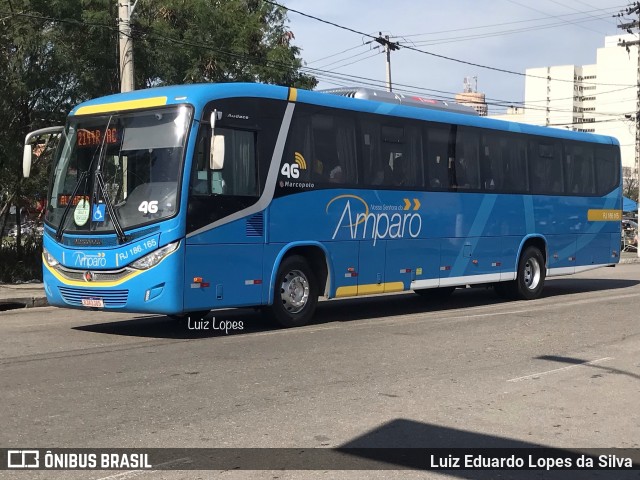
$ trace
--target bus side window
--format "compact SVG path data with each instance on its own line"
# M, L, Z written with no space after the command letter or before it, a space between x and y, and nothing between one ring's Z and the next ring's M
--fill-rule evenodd
M597 187L597 193L600 195L604 195L610 192L619 185L619 170L616 165L618 164L616 151L614 147L597 147L595 150L595 163Z
M503 155L507 150L507 140L504 135L491 133L487 133L482 136L481 155L480 167L481 173L481 186L483 190L502 190L503 184L503 174L504 170L503 161Z
M426 173L426 186L435 189L449 189L449 162L450 150L449 146L450 132L450 127L430 126L426 128L426 150L424 153L424 162Z
M480 189L479 160L479 134L469 128L459 127L457 131L456 139L455 162L455 174L456 184L458 188L469 189Z
M382 159L380 152L380 126L377 121L363 120L359 123L362 134L361 139L362 161L362 166L364 178L364 184L367 186L381 186L385 184L385 175L386 171Z
M507 192L522 193L529 193L529 180L527 154L527 142L518 135L510 135L507 139L507 154L503 157L504 179L504 185L503 190Z
M534 140L530 142L530 164L532 185L532 193L537 194L561 194L564 192L563 183L563 172L561 158L561 147L560 143L552 140L542 142Z
M313 154L314 162L322 162L322 180L318 180L320 183L327 180L331 183L344 184L353 184L357 183L356 143L355 122L353 118L325 114L313 114L311 122L313 134Z
M590 146L567 143L565 146L565 192L573 194L595 194L594 174L593 148Z
M407 162L409 161L405 145L404 128L396 126L382 125L382 143L381 147L382 151L383 166L385 173L385 185L389 187L402 187L406 186L407 178Z
M405 129L406 137L406 153L404 160L403 165L398 165L402 168L403 184L407 187L423 187L423 166L422 157L423 143L421 131L419 127L410 125Z

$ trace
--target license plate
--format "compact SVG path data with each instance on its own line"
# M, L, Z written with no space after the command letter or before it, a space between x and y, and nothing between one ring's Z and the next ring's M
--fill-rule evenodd
M99 298L89 298L91 299L84 298L86 299L82 299L82 305L88 307L100 307L100 308L104 307L104 304L103 299Z

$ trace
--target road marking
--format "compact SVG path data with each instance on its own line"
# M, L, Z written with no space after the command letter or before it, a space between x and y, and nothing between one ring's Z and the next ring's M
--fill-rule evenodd
M568 370L582 366L591 365L611 360L613 360L613 357L604 357L596 360L585 362L560 368L542 372L528 375L507 380L507 382L517 382L529 379L536 378L546 375Z

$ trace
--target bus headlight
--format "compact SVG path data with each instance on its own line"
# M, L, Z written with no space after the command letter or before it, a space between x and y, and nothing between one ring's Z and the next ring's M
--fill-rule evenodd
M141 270L145 270L150 268L156 265L165 257L169 254L176 250L179 244L179 241L177 241L160 248L149 254L139 259L131 264L131 267Z
M43 252L44 258L48 266L53 267L59 264L59 262L44 248L43 247Z

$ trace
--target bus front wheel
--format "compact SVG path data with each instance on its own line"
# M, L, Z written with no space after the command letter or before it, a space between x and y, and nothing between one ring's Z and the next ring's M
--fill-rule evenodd
M302 256L294 255L283 260L278 270L276 278L273 304L268 308L268 312L273 319L284 327L296 327L306 325L314 315L318 299L318 289L316 279L307 262Z

